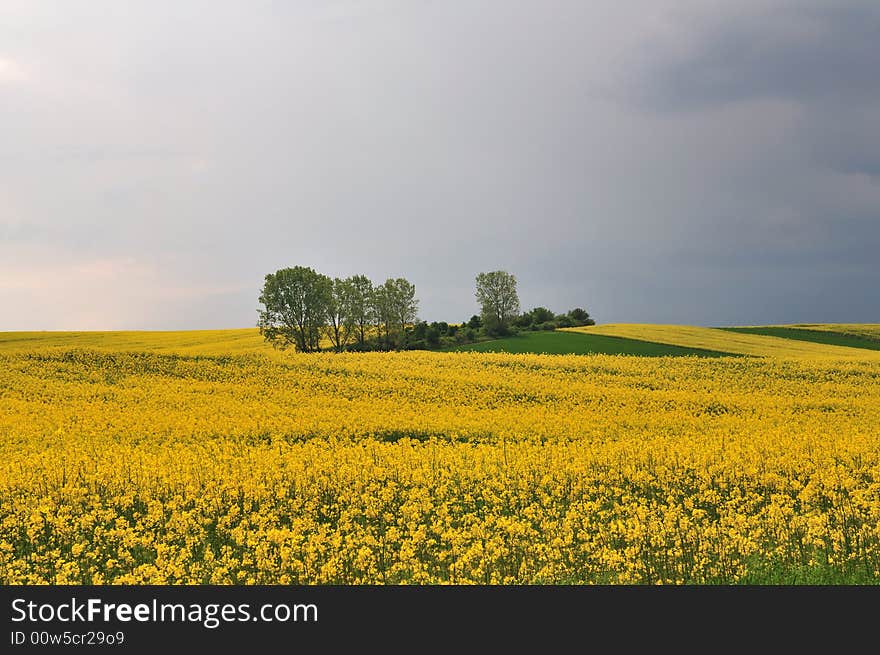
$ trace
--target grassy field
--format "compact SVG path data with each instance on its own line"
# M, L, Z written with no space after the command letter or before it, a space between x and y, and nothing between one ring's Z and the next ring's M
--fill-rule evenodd
M654 357L663 356L685 356L689 355L709 357L730 355L723 352L610 336L559 331L545 332L524 332L512 337L459 346L455 351L562 354L616 354Z
M839 332L827 330L817 330L791 326L763 326L759 327L734 327L720 328L728 331L747 334L753 334L805 341L822 344L874 350L880 350L880 340L845 332Z
M817 359L863 361L880 361L880 351L826 344L773 336L735 332L723 329L678 325L632 324L609 324L586 327L565 329L571 332L621 337L692 348L699 348L751 356L796 359Z

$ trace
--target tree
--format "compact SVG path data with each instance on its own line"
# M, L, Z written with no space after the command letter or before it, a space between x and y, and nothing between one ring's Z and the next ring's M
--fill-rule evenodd
M283 348L293 345L301 352L310 352L319 350L321 328L326 324L329 308L332 298L333 283L330 278L306 267L297 266L278 270L273 274L266 275L259 301L264 307L259 313L258 326L262 335L277 347Z
M426 332L425 339L428 346L433 347L438 347L440 344L440 334L438 329L432 326L427 329Z
M540 324L552 321L555 319L554 313L550 310L544 307L536 307L530 311L533 324Z
M403 278L389 279L385 283L377 287L374 294L374 307L376 312L377 326L380 332L384 331L385 341L390 348L395 345L402 346L405 335L406 325L416 322L418 302L415 296L415 286Z
M332 288L327 310L327 324L326 328L327 334L337 352L342 352L350 341L355 330L355 323L352 313L352 291L350 279L343 280L335 277L332 282Z
M390 347L390 338L393 321L391 314L391 309L390 292L387 283L375 286L371 295L371 314L376 330L376 335L377 343Z
M532 314L530 312L526 312L516 317L511 323L518 328L528 328L532 326L533 320Z
M418 301L415 296L415 286L404 278L398 278L393 281L393 292L392 296L394 316L397 322L397 326L402 335L407 325L414 323L417 319L418 309Z
M367 328L374 320L373 284L365 275L355 275L347 279L349 296L349 311L356 330L357 341L360 346L365 345Z
M427 323L422 321L416 323L413 327L412 332L412 337L417 340L425 340L429 327Z
M595 321L590 316L588 312L581 308L575 308L568 312L568 315L576 325L594 325Z
M516 289L516 280L513 275L504 271L493 271L478 274L476 278L476 298L481 307L481 311L483 322L488 332L496 334L504 334L508 332L511 321L519 314L520 304Z

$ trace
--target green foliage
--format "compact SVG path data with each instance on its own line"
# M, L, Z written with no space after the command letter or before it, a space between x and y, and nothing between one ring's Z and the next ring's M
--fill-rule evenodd
M513 320L512 325L517 328L524 330L538 331L543 330L553 330L558 328L575 327L596 324L582 308L576 308L565 314L556 315L550 310L544 307L535 307L530 311L522 314Z
M540 324L550 322L555 319L554 313L550 310L544 307L536 307L531 310L531 324Z
M428 347L432 348L436 348L440 346L440 340L441 334L435 327L431 327L426 330L425 340Z
M337 352L342 352L354 335L356 325L352 308L352 287L350 279L343 280L336 277L333 281L331 294L327 310L327 320L326 333Z
M512 323L514 327L522 329L530 329L532 325L532 315L530 312L526 312L515 318Z
M415 324L412 329L411 334L413 339L424 340L426 336L428 329L428 325L425 321L420 321Z
M476 277L476 299L481 308L482 321L487 334L494 334L501 335L508 334L511 323L519 311L520 303L516 288L516 279L510 272L496 271L479 273Z
M569 311L567 315L575 325L573 326L579 326L594 325L595 321L590 317L589 313L582 308L577 307Z
M365 343L368 329L374 319L374 301L373 297L374 291L372 282L365 275L357 275L347 278L348 302L350 317L356 329L357 341L362 347Z
M437 320L429 324L417 319L418 305L413 284L404 278L389 278L377 287L364 275L332 279L304 266L280 270L267 276L259 299L264 307L260 312L258 326L265 339L277 347L295 346L300 352L312 352L320 350L322 336L326 337L336 352L405 349L442 349L485 341L492 338L515 336L517 330L550 331L560 328L594 324L587 312L579 307L559 317L545 307L537 307L519 316L519 299L516 292L516 278L503 270L477 274L477 298L481 304L481 314L473 316L460 326Z
M388 348L402 348L406 346L406 327L416 321L418 302L415 297L415 286L403 278L388 278L386 282L375 289L373 295L373 307L379 339Z
M310 268L297 266L278 270L273 274L266 275L259 301L264 307L259 313L258 326L262 335L275 346L283 348L293 345L302 352L310 352L319 350L321 331L327 323L333 292L333 281L328 277L318 273Z

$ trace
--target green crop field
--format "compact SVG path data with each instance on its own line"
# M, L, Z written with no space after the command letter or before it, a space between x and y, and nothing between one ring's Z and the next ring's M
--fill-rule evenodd
M693 355L706 357L733 356L724 352L694 348L609 336L557 331L541 331L537 332L524 332L515 336L456 347L456 351L563 354L616 354L646 356L676 356Z

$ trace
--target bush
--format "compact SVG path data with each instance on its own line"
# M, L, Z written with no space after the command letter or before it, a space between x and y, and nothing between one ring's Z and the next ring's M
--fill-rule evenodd
M411 334L414 339L419 340L424 340L428 329L428 325L423 321L415 324L412 330Z
M513 325L520 328L529 328L533 323L533 318L531 313L527 312L519 316L513 321Z
M362 344L357 342L351 343L346 346L346 350L350 352L366 352L374 350L374 345L369 341L367 341Z
M509 336L514 333L510 327L504 326L495 326L485 329L484 331L487 336L502 337Z
M568 317L573 321L575 326L582 326L595 325L595 321L590 316L588 312L581 308L575 308L568 312Z
M551 310L543 307L536 307L531 310L532 323L539 324L546 323L554 320L555 316Z
M568 316L574 321L579 322L589 319L589 315L584 309L580 308L574 308L568 312Z

